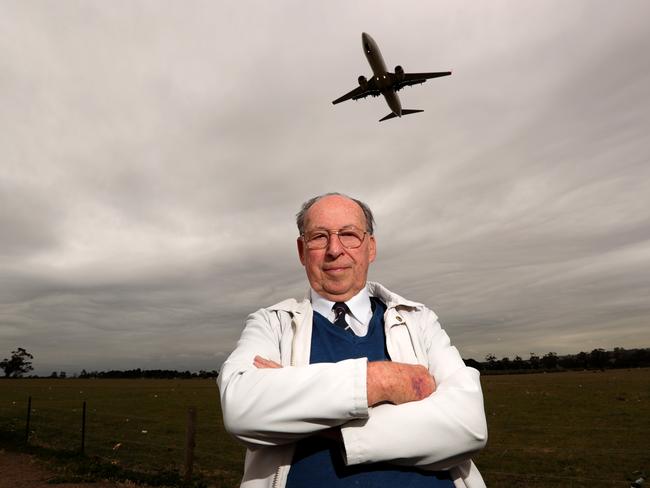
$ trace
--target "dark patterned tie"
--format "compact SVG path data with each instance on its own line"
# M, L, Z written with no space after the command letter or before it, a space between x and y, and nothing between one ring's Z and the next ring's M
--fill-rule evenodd
M335 313L335 318L334 325L335 325L345 330L350 326L346 322L345 315L350 313L348 306L343 302L336 302L332 308Z

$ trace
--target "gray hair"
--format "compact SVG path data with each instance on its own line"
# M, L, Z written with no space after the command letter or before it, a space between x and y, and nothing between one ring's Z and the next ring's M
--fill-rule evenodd
M308 210L317 202L321 199L328 196L339 196L347 198L358 204L362 210L364 214L366 222L366 231L371 235L373 235L375 221L372 212L368 206L368 205L361 201L344 194L336 192L332 192L314 197L303 203L300 210L296 215L296 223L301 236L304 232L305 218Z

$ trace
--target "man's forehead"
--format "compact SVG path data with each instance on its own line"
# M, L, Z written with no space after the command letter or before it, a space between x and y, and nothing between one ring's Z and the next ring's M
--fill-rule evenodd
M308 211L306 215L306 219L310 226L317 227L327 227L335 224L340 228L356 226L364 227L365 217L363 211L357 203L347 198L339 196L328 196L316 202Z

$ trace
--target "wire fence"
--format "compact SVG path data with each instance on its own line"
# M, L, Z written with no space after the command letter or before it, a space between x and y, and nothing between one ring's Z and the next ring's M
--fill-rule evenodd
M83 399L78 395L43 395L42 391L21 399L19 394L1 390L8 383L0 383L0 439L16 444L36 446L54 451L81 454L117 467L144 473L176 472L187 480L194 474L211 486L238 486L243 464L243 449L223 429L215 398L200 398L196 405L191 403L192 398L182 384L180 395L188 401L168 402L169 398L158 401L157 395L147 395L139 392L124 401L109 403L90 394L88 399ZM169 386L162 382L157 386ZM76 380L57 380L66 382Z

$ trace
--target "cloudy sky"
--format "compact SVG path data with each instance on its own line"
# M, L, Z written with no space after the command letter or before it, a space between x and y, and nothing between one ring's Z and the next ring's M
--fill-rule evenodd
M572 352L597 348L650 347L650 59L648 55L650 4L646 0L498 1L313 2L295 1L1 1L0 10L0 359L19 346L34 354L35 372L140 368L216 369L234 345L248 313L290 296L303 297L307 283L296 253L294 216L301 202L321 192L342 191L366 201L376 212L379 255L369 277L433 308L464 358ZM400 91L403 107L425 109L422 113L378 124L389 109L380 98L332 106L331 101L355 87L358 75L371 73L360 46L363 30L374 36L390 69L399 63L408 71L453 71L453 75Z

